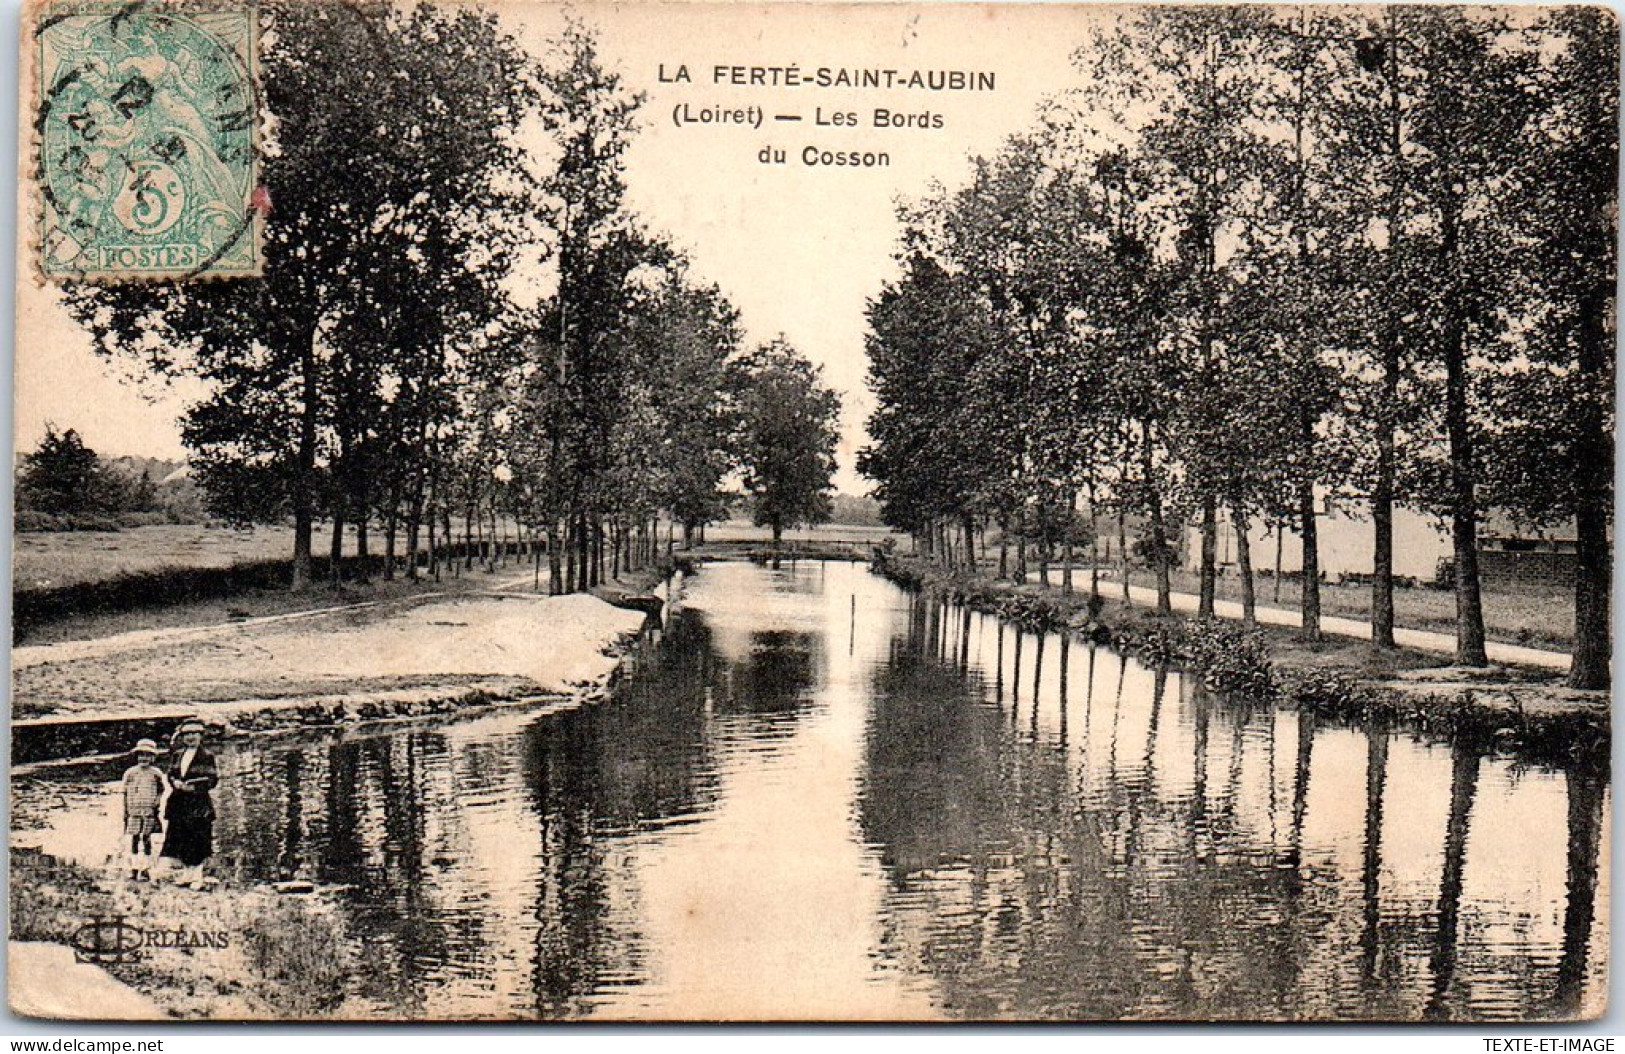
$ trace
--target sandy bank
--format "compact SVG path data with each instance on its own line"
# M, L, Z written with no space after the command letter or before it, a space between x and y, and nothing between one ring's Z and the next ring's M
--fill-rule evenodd
M605 679L615 667L614 644L641 626L642 616L587 595L552 597L505 592L436 598L411 606L364 606L288 621L214 627L183 639L136 639L111 647L66 649L57 656L30 655L31 663L14 671L14 717L81 717L179 712L216 705L382 693L471 692L501 685L502 694L559 692Z

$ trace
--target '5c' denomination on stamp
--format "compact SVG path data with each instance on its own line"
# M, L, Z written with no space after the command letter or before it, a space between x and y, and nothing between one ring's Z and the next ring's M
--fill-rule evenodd
M164 5L90 2L41 6L34 15L37 181L42 198L39 267L48 278L110 281L246 276L260 271L259 233L255 206L257 101L255 76L256 14L250 5Z

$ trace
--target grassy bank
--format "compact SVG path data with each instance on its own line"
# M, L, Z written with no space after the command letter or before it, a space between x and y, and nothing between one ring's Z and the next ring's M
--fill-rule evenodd
M1609 736L1608 694L1564 689L1557 674L1502 667L1479 671L1453 667L1446 657L1410 649L1379 649L1359 639L1329 637L1317 642L1304 641L1297 630L1278 627L1245 627L1236 621L1187 619L1124 603L1104 588L1099 600L1090 599L1086 578L1071 595L1054 586L1000 582L985 575L948 571L919 558L893 555L876 561L876 570L902 585L932 592L1035 631L1075 632L1136 655L1148 664L1174 663L1199 675L1210 690L1251 695L1337 720L1380 721L1510 749L1532 758L1606 764Z
M1482 592L1487 636L1490 640L1566 652L1573 648L1574 591L1553 586L1533 586L1511 593L1488 584ZM1420 585L1395 588L1395 625L1406 628L1454 634L1456 618L1454 591ZM1327 615L1369 620L1371 612L1371 585L1327 583L1321 585L1322 612ZM1285 577L1277 583L1272 577L1260 576L1257 581L1258 604L1295 610L1301 606L1301 579ZM1222 600L1240 601L1240 579L1234 575L1221 575L1217 580L1217 597ZM1181 569L1172 574L1173 590L1195 594L1200 587L1197 574ZM1133 585L1155 588L1153 574L1135 570L1130 577Z
M406 597L425 591L456 592L483 588L492 581L477 554L469 568L462 541L449 546L453 562L436 582L424 571L418 582L382 579L382 557L344 558L340 583L331 583L329 559L318 554L313 560L313 586L302 593L290 593L292 532L278 527L239 531L213 527L164 525L119 531L15 535L13 645L102 637L130 631L208 624ZM780 554L783 559L866 559L873 545L894 535L882 528L829 526L786 533ZM767 529L729 522L711 527L705 546L678 555L768 560L771 556ZM616 595L645 592L667 574L674 561L667 557L650 570L626 573L595 591L613 602ZM506 560L500 560L493 574L509 580L522 576L530 565L511 539ZM543 590L548 576L545 563L539 576Z
M318 555L312 559L313 586L301 593L292 593L291 532L279 530L241 531L196 527L151 527L119 532L81 532L57 535L18 534L13 579L13 644L30 644L108 635L130 630L201 624L398 597L427 589L454 591L485 584L478 542L470 569L462 541L449 546L453 566L444 569L438 583L421 567L418 583L408 581L398 567L395 580L384 581L382 555L344 558L335 584L329 557ZM495 570L509 576L524 571L516 542L508 542L509 553Z
M34 850L13 850L10 874L10 938L14 941L46 941L70 946L89 920L119 917L145 931L224 934L223 947L143 947L138 961L108 963L104 967L117 979L149 996L162 1009L175 1017L225 1019L310 1019L338 1015L351 978L361 966L336 911L322 895L294 898L263 888L244 889L222 886L203 893L164 883L126 882L117 876L61 861Z

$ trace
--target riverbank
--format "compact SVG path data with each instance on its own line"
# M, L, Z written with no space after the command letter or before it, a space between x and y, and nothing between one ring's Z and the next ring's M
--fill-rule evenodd
M1134 654L1148 662L1174 662L1198 672L1211 690L1250 694L1335 720L1374 720L1401 724L1425 732L1469 737L1538 758L1589 758L1606 767L1610 732L1610 693L1570 690L1553 671L1504 665L1479 669L1453 666L1448 658L1412 648L1378 649L1364 641L1329 636L1318 642L1305 641L1298 630L1275 626L1249 628L1225 619L1203 621L1158 613L1152 608L1128 604L1104 589L1098 603L1090 600L1086 576L1080 579L1081 590L1068 594L1054 586L998 582L987 576L948 571L920 558L890 554L874 561L875 570L899 584L931 592L1033 630L1075 632Z
M89 760L119 754L142 722L152 722L155 735L181 715L198 714L222 736L377 723L438 715L466 715L494 705L585 706L603 699L645 617L614 602L647 592L659 579L653 572L606 587L603 594L553 597L511 592L429 596L243 625L206 627L182 642L160 633L79 643L56 656L32 654L16 672L15 712L33 716L13 725L13 762L27 739L62 735L45 756ZM10 942L29 961L50 962L58 947L131 939L86 933L90 919L124 919L143 933L142 953L128 962L105 962L104 988L124 994L104 1011L120 1017L146 1000L167 1016L221 1020L367 1017L370 1008L343 1002L363 953L348 942L337 912L342 888L220 884L207 891L128 880L115 854L104 864L60 859L45 853L28 833L51 819L55 792L23 794L13 787ZM17 1013L99 1012L83 1000L62 1003L53 970L13 970L10 1003Z
M603 681L615 666L617 642L641 628L642 616L589 595L551 597L498 589L477 593L425 594L379 603L314 611L296 619L270 619L196 627L184 633L135 633L99 640L14 651L13 718L18 719L86 720L197 715L258 725L252 717L300 707L332 712L340 706L358 716L409 715L417 708L563 692Z
M127 1019L154 1016L134 1011L143 1005L168 1018L226 1020L298 1020L342 1016L343 983L360 968L360 952L345 939L332 897L336 890L314 890L304 895L281 894L268 887L191 890L166 882L128 882L116 868L96 869L61 861L34 850L13 848L10 875L10 945L14 961L8 977L8 1004L19 1016ZM26 968L28 961L72 960L76 944L101 960L103 994L62 991L63 974ZM85 927L94 920L118 920L96 934ZM106 948L127 948L122 957L106 953ZM23 945L23 969L17 964L18 945Z

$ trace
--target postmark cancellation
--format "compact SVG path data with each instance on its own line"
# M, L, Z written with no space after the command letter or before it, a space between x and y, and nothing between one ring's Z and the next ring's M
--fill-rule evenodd
M191 5L89 2L39 5L25 21L25 40L34 62L34 176L39 201L37 265L47 280L128 281L254 276L261 272L257 175L256 10L244 4Z

